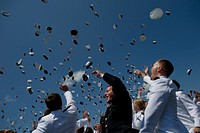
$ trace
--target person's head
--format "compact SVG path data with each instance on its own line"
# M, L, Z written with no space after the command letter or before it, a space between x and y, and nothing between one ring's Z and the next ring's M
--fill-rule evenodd
M50 111L54 111L57 110L62 109L62 100L59 94L55 93L51 93L53 94L48 95L46 99L45 100L46 105L47 107Z
M173 64L169 61L164 59L160 59L156 61L153 65L151 69L151 78L153 78L153 79L159 76L164 76L168 77L173 73L174 69Z
M115 95L113 91L113 87L112 86L108 86L106 89L106 91L104 95L105 95L106 101L108 105L112 104L113 99L115 96Z
M0 130L4 133L14 133L14 131L10 129L6 129L2 131L3 130Z
M84 126L81 127L77 129L76 128L76 133L84 133Z
M145 108L145 101L143 99L139 98L138 98L136 99L135 99L133 104L135 112L136 111L144 110Z
M83 118L85 118L89 116L89 112L85 110L83 110Z
M94 130L97 131L101 132L102 131L102 127L100 123L98 123L94 125Z
M93 129L91 127L87 127L85 131L85 133L93 133Z

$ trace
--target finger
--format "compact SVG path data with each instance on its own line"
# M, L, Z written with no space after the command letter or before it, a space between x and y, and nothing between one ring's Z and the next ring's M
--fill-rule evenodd
M97 74L97 71L96 70L91 73L93 74Z

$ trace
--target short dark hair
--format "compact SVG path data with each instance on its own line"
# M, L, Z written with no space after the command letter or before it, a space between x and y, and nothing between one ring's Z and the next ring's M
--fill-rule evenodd
M62 101L61 96L57 93L53 93L49 95L48 95L46 99L45 100L46 105L49 110L52 111L58 110L61 109L62 105Z
M173 73L174 69L173 65L169 60L161 59L158 61L160 63L165 72L167 77L168 77Z
M93 133L93 129L91 127L87 127L85 133Z

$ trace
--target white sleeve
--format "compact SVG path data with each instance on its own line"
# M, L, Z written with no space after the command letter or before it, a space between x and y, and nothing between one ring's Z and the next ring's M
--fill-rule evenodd
M76 102L74 100L72 95L70 91L66 91L64 94L65 97L67 102L66 106L67 110L67 112L72 113L76 113L77 111Z
M150 85L152 85L154 82L154 80L151 80L150 76L144 76L143 80L145 80L143 81Z
M48 121L46 121L43 117L38 123L37 128L31 132L34 133L48 133L48 131L50 128L51 127Z
M147 107L145 110L144 121L144 125L140 132L145 133L153 133L161 117L167 103L171 94L170 92L166 91L163 90L159 91L160 86L154 84L153 88L150 93L149 96L150 96L149 99Z
M78 128L81 128L83 126L87 126L89 122L87 118L81 118L83 119L79 119L76 123L76 127Z
M182 93L179 95L179 97L180 99L186 108L190 115L194 121L194 125L196 128L196 126L200 127L200 109L199 111L198 107L186 94Z

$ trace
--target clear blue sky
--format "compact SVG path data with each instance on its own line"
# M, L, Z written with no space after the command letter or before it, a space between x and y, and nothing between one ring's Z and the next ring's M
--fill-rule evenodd
M129 65L133 65L137 68L142 69L146 65L150 67L153 62L160 58L168 59L174 64L175 70L172 77L180 82L182 88L186 93L192 88L199 91L200 81L199 83L200 65L199 56L200 46L200 13L200 0L184 0L178 1L170 0L166 1L162 0L120 0L62 0L57 1L49 0L47 4L39 0L34 0L30 1L24 0L15 1L11 0L0 0L0 11L6 11L11 15L7 17L0 14L0 73L0 91L1 89L0 98L0 128L4 128L8 127L14 129L20 132L31 129L31 121L38 119L45 110L45 103L36 102L36 99L40 101L46 97L39 89L49 93L54 92L61 93L56 82L63 82L63 76L66 76L70 70L81 73L85 72L90 78L85 82L76 78L77 82L75 87L70 87L76 100L79 111L85 109L90 112L93 124L99 121L99 113L105 110L105 100L97 97L103 95L107 84L90 73L96 68L120 77L125 77L123 81L129 91L139 87L138 82L142 83L141 79L137 79L137 83L133 81L134 75L126 71L134 71ZM160 19L152 20L149 15L151 11L156 8L161 8L164 13ZM34 62L43 65L43 70L39 71L33 66ZM92 68L86 69L85 65L87 61L93 62ZM70 30L78 30L78 36L71 36ZM28 86L32 86L33 94L29 94L26 90ZM141 33L146 35L146 40L141 42L140 38ZM99 50L99 43L103 43L104 53ZM21 68L15 64L22 58ZM187 69L192 69L191 75L187 75ZM47 30L47 26L52 27L51 34ZM39 36L34 36L37 29L40 33ZM29 53L31 48L35 54L31 56ZM33 25L40 24L40 30ZM135 45L130 44L131 40L135 40ZM43 77L47 78L43 82L39 79ZM103 83L101 87L97 86L99 82ZM76 45L71 42L74 40L78 42ZM166 10L170 12L170 15L165 14ZM85 46L90 46L90 50L87 50ZM28 84L26 80L30 80L33 82ZM42 56L47 55L48 61ZM89 7L93 4L93 10ZM134 90L130 94L135 95ZM119 19L119 15L124 16ZM118 25L114 29L113 25ZM153 41L158 42L153 45ZM112 62L109 66L107 62ZM67 79L68 83L72 80ZM44 73L46 69L48 73ZM80 102L84 102L83 106ZM33 115L37 112L37 116ZM81 112L78 116L81 117ZM82 89L81 84L84 86Z

